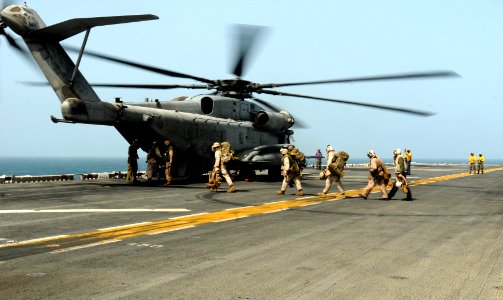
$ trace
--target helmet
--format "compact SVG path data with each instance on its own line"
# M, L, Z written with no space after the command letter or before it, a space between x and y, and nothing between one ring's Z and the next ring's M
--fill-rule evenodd
M213 150L221 146L220 143L216 142L211 146L212 151Z
M369 158L376 157L376 155L375 151L371 149L371 150L368 151L367 155Z
M281 148L280 151L280 153L284 155L288 154L288 149L286 148Z
M400 148L398 148L394 150L393 153L393 154L398 155L402 154L401 153L401 152Z
M331 145L327 145L326 150L327 152L332 151L334 150L332 146Z

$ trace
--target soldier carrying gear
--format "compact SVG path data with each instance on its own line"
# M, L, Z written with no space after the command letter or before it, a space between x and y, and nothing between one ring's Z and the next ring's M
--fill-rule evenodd
M164 156L165 164L165 168L166 184L164 185L170 185L172 180L172 172L171 174L173 161L174 154L174 150L172 144L170 140L166 139L164 142L165 147L166 147Z
M411 191L408 185L406 178L405 157L401 154L401 150L398 148L393 151L394 157L395 171L396 179L388 195L388 199L391 200L394 195L399 188L402 187L402 190L407 196L405 200L408 201L412 201Z
M281 166L282 174L284 177L281 188L281 189L275 193L279 195L284 195L284 194L289 182L293 180L296 186L298 191L296 194L298 196L303 196L304 194L300 180L300 172L298 167L293 158L291 157L287 148L280 148L280 152L282 155L281 162Z
M211 148L215 153L215 161L213 169L212 174L210 174L209 182L207 185L211 191L216 192L220 184L220 181L218 175L220 172L224 178L229 186L227 192L235 192L235 187L230 177L226 167L226 160L229 161L231 153L230 152L230 144L227 142L223 142L222 144L215 142ZM224 150L225 152L221 151Z
M326 148L327 156L327 162L325 170L323 171L324 175L325 182L325 186L322 192L317 194L325 198L332 184L334 181L341 195L345 195L344 188L340 179L344 175L343 170L347 160L349 156L346 152L342 151L336 154L333 148L328 144ZM320 176L321 179L321 173Z
M131 145L129 146L128 151L128 169L126 179L126 183L130 184L134 183L133 184L137 182L137 179L138 163L137 161L139 157L138 158L137 150L140 148L138 139L134 139Z
M388 183L391 176L383 161L377 156L374 150L369 150L367 155L370 159L370 168L369 181L362 194L360 194L356 197L367 199L367 198L375 184L379 185L382 195L381 200L388 200L388 194L387 196L386 186Z
M156 141L152 141L152 145L147 154L147 181L151 181L153 176L158 174L159 169L158 166L162 159L162 156Z
M475 175L475 164L477 160L477 159L474 154L475 153L471 153L469 157L469 174L473 173L472 172L472 170Z
M481 173L484 174L484 163L485 159L483 155L480 153L479 152L479 156L477 160L477 173L478 175L481 171Z

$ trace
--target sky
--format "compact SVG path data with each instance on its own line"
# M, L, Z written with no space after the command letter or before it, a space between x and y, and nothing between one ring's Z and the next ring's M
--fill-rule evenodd
M153 1L149 0L89 1L34 0L26 2L50 25L73 18L152 13L159 16L159 20L93 28L87 44L87 49L171 70L212 79L234 78L231 72L234 56L233 24L265 25L268 29L250 60L243 79L259 83L304 81L428 71L451 70L459 74L460 78L442 78L286 87L279 89L286 92L372 103L435 112L434 116L424 117L304 99L264 95L259 97L281 107L308 124L308 129L295 129L294 142L305 153L314 155L316 150L330 144L337 150L344 150L354 157L363 157L372 148L382 157L391 157L394 148L411 148L415 159L466 159L470 152L483 153L488 161L502 158L503 66L503 2L498 0L418 1L344 1L332 0L306 1L276 0ZM51 123L50 114L61 118L60 103L50 87L26 87L20 81L45 81L44 76L8 47L4 37L0 38L0 156L51 157L126 157L128 144L113 127L95 125ZM89 82L190 84L198 82L164 76L84 57L80 69ZM146 98L168 100L181 95L191 96L199 93L193 90L95 89L102 100L113 102L116 96L125 101L142 101ZM81 34L62 42L79 47L85 34Z

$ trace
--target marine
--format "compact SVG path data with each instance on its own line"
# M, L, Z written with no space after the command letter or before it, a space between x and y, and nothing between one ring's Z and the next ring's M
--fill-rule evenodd
M213 152L214 150L215 162L213 168L213 170L210 175L210 179L207 185L211 191L216 192L220 183L219 176L220 173L224 178L229 186L227 192L231 193L235 192L235 187L229 174L226 167L226 163L231 159L232 154L230 148L230 144L227 142L223 142L222 144L215 142L211 148Z
M341 195L345 195L344 188L340 179L343 174L343 170L345 163L349 157L349 155L345 155L344 158L342 153L337 153L340 155L337 155L332 147L329 144L326 148L327 156L327 161L326 165L325 170L320 173L320 179L325 179L325 186L322 192L317 194L325 198L333 182L335 183Z
M166 139L164 142L165 147L166 147L164 155L165 165L165 170L166 184L164 185L170 185L172 180L172 167L174 155L174 149L172 144L170 140Z
M369 150L367 154L370 160L370 168L369 181L362 194L355 197L366 199L370 193L374 185L378 185L382 193L381 200L388 200L388 196L386 186L388 183L391 176L383 161L377 156L374 150Z
M138 161L137 163L138 157L137 151L139 148L139 141L135 138L130 146L129 145L128 152L128 169L126 179L126 183L128 184L132 184L137 182Z
M407 196L405 200L410 201L412 200L412 194L407 182L406 175L405 163L405 159L401 153L401 150L398 148L393 151L394 158L395 172L396 179L388 195L388 199L391 200L399 188L402 187L402 190Z
M293 180L296 186L297 190L296 196L303 196L304 192L300 180L300 171L299 167L295 161L291 156L287 148L281 148L280 151L282 155L281 160L281 168L283 177L284 177L281 188L281 189L275 193L279 195L284 195L289 182Z
M158 167L162 157L160 150L157 145L157 141L152 141L152 145L147 154L147 170L146 175L149 182L151 181L153 176L157 174L158 174L159 169Z

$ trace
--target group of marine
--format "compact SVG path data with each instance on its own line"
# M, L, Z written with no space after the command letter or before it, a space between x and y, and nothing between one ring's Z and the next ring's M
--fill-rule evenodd
M394 172L396 177L391 190L387 192L386 187L391 179L391 174L382 159L377 156L374 150L369 150L367 154L370 160L370 170L368 183L361 194L355 197L366 199L375 185L379 186L382 194L380 200L390 200L400 187L407 196L406 200L412 200L412 195L405 176L410 175L410 164L412 157L410 150L406 150L404 156L399 148L393 151L395 168ZM283 179L281 187L275 194L284 195L288 186L297 188L296 196L304 196L301 180L302 172L306 165L305 155L292 145L281 147L281 172ZM234 193L236 189L226 166L227 162L235 158L229 142L215 143L211 147L215 160L213 169L209 174L207 186L210 191L216 192L223 178L227 181L228 188L227 192ZM335 184L339 191L340 196L345 197L345 191L341 179L344 175L344 168L349 157L348 153L343 151L335 152L331 145L327 145L326 149L327 157L326 167L320 173L320 179L325 181L325 187L318 195L322 197L326 197L331 185ZM146 173L147 181L151 182L153 176L160 173L164 169L166 180L166 185L170 185L172 180L171 169L174 157L173 145L170 140L165 140L161 145L154 141L147 155L147 169ZM128 171L126 179L127 183L137 183L138 159L139 140L134 140L128 150ZM322 156L319 148L316 157L316 166L320 171Z

